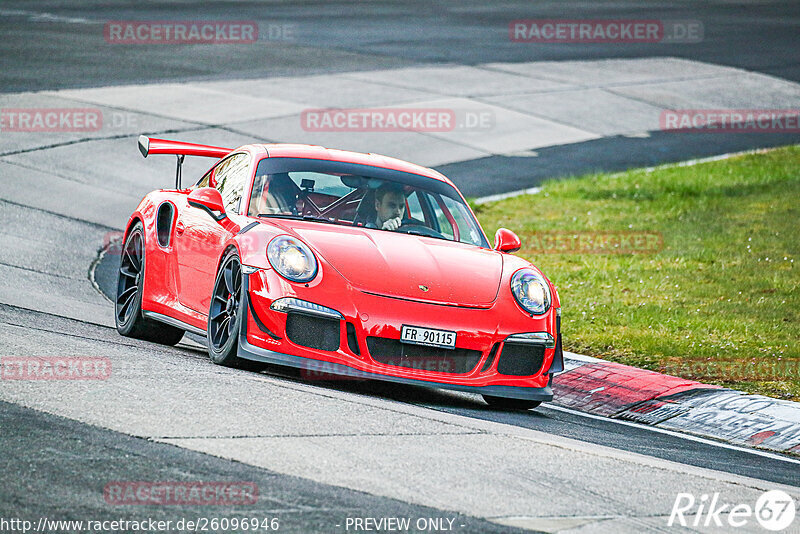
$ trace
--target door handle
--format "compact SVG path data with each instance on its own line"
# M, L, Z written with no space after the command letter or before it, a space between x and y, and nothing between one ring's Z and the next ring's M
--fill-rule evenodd
M181 235L183 234L185 230L185 226L183 222L179 220L176 224L176 233L177 235Z

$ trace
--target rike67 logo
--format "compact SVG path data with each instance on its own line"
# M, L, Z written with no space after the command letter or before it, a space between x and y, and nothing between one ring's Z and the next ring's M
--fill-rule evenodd
M795 519L796 511L794 499L784 491L772 490L764 493L757 500L754 506L744 503L735 504L720 501L720 493L704 494L697 498L692 493L678 493L668 520L668 526L679 525L685 527L711 527L738 528L753 524L753 520L769 531L781 531L789 527Z

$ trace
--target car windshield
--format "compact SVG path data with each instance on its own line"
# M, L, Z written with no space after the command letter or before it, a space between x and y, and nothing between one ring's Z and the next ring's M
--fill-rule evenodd
M460 242L488 248L487 241L477 222L456 190L446 183L416 175L359 165L343 165L359 173L337 172L344 169L321 170L304 168L302 164L290 165L295 171L266 159L259 164L254 181L248 212L252 217L269 217L300 218L338 224L419 235ZM409 177L409 180L388 179L374 174L394 174L393 178ZM375 173L363 172L375 168Z

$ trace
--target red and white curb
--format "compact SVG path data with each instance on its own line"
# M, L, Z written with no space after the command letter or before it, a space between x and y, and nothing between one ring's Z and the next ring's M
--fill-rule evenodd
M800 454L800 403L751 394L571 353L565 353L565 370L553 379L554 404L587 413L640 423L731 443L784 453Z

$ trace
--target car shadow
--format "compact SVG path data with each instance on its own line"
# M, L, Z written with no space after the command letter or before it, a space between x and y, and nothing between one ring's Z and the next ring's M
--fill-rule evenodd
M321 388L427 407L464 415L494 420L503 419L506 423L510 417L549 417L536 410L505 410L488 406L478 394L461 392L407 384L401 384L377 380L370 380L345 376L334 379L325 379L311 378L300 369L291 367L264 363L259 363L252 366L246 366L246 370L306 385L316 386ZM206 351L198 345L205 340L195 334L187 334L187 338L193 340L197 345L183 342L180 348L193 352Z
M376 380L355 379L351 377L329 380L309 379L298 369L266 364L261 373L307 385L315 386L326 389L423 406L448 412L487 418L486 415L497 414L542 417L548 417L534 410L503 410L491 407L477 394L454 391L421 386L395 383Z

